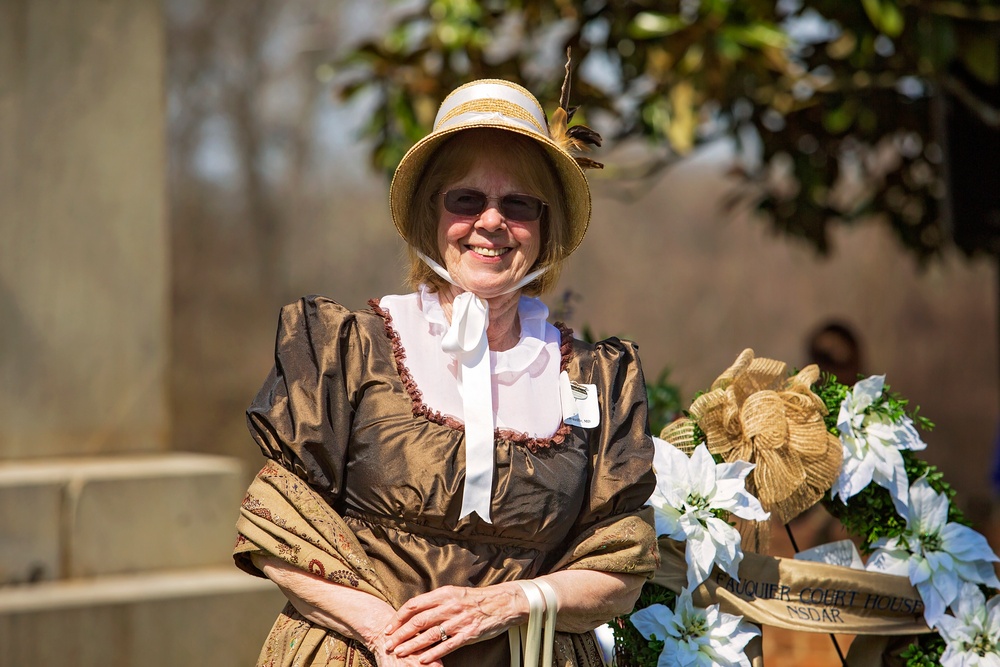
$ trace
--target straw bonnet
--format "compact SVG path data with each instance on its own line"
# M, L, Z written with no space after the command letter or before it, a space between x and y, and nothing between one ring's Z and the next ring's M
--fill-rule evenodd
M560 113L561 127L555 140L541 106L535 97L523 87L505 80L484 79L467 83L453 91L443 102L435 119L432 132L417 143L406 153L396 170L390 188L390 206L393 222L403 239L412 244L409 232L409 207L420 179L431 156L448 138L464 130L479 128L491 128L509 131L531 138L538 142L550 157L564 192L569 230L567 256L579 246L587 230L591 213L591 199L589 187L581 165L598 166L594 161L574 156L568 151L582 142L566 136L566 113ZM586 129L579 125L569 130Z

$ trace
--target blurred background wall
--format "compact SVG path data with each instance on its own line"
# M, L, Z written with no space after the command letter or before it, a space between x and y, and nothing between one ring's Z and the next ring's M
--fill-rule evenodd
M169 374L172 277L168 227L165 85L166 33L162 5L155 0L83 0L71 3L6 0L0 3L0 341L0 665L250 665L283 599L270 584L247 576L232 568L233 524L246 477L238 460L172 448Z
M339 104L331 93L326 55L376 33L399 4L351 1L82 0L71 3L0 0L0 384L0 665L85 664L249 664L280 605L280 597L229 566L228 554L240 493L262 459L245 429L243 412L269 369L278 307L306 293L324 293L353 308L363 307L366 299L402 290L402 244L389 221L386 180L366 167L368 146L356 139L374 111L364 99ZM952 251L921 269L879 225L839 230L829 259L772 234L752 213L724 211L726 146L714 146L655 178L638 184L594 176L594 218L587 238L547 300L575 328L636 339L649 378L668 368L687 401L725 369L745 346L798 367L807 363L806 338L831 318L849 323L861 340L864 372L879 373L937 424L926 453L959 491L959 501L983 527L991 520L994 491L990 481L1000 401L996 269L986 259L968 260ZM609 164L630 159L623 150L603 156Z

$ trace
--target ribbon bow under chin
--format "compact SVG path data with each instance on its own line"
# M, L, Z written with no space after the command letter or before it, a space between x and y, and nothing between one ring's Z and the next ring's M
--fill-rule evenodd
M452 323L442 340L441 346L443 351L453 354L474 355L481 353L481 349L485 341L483 335L488 326L488 304L483 300L470 292L463 292L454 299L452 306Z
M489 321L489 303L457 283L446 269L429 257L418 251L417 255L438 275L451 284L463 290L452 302L451 323L442 340L441 346L443 351L455 357L459 363L458 372L458 385L463 404L463 418L465 426L465 463L466 470L460 519L476 512L486 523L491 523L490 511L494 462L494 415L489 348L487 336ZM526 286L547 270L542 268L528 274L500 295L507 294Z

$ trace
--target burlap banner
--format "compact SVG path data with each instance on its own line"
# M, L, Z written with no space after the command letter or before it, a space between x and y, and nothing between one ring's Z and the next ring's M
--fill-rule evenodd
M911 635L930 631L923 620L923 602L907 578L812 562L746 553L739 567L739 582L716 568L705 582L691 593L694 603L703 607L718 603L722 611L743 616L754 623L800 631L865 635ZM668 538L660 538L661 565L653 579L654 583L678 593L685 584L687 568L684 556L684 545Z

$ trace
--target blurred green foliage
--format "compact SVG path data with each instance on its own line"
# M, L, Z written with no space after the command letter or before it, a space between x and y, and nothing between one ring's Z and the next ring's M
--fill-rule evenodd
M877 214L921 260L937 254L949 239L941 221L943 149L939 135L940 109L935 103L945 89L964 100L970 91L953 74L957 66L988 86L998 82L999 0L632 0L430 0L397 14L384 34L357 47L337 62L339 92L345 99L369 90L378 100L365 133L374 140L372 161L390 173L408 147L428 132L441 99L458 85L474 78L497 77L523 82L551 110L557 105L565 48L571 47L578 67L572 98L612 142L640 136L656 147L642 173L653 173L708 141L727 137L751 156L733 170L745 177L728 204L752 204L769 213L775 229L828 252L830 225Z
M643 586L636 604L630 613L614 619L610 624L615 640L615 664L621 667L657 667L664 644L662 640L646 640L630 621L631 613L655 604L662 604L674 610L676 597L673 592L657 584L648 581Z
M684 407L681 401L680 388L669 380L670 368L664 368L654 382L646 378L646 389L648 404L648 417L651 433L658 436L665 426L681 416Z

